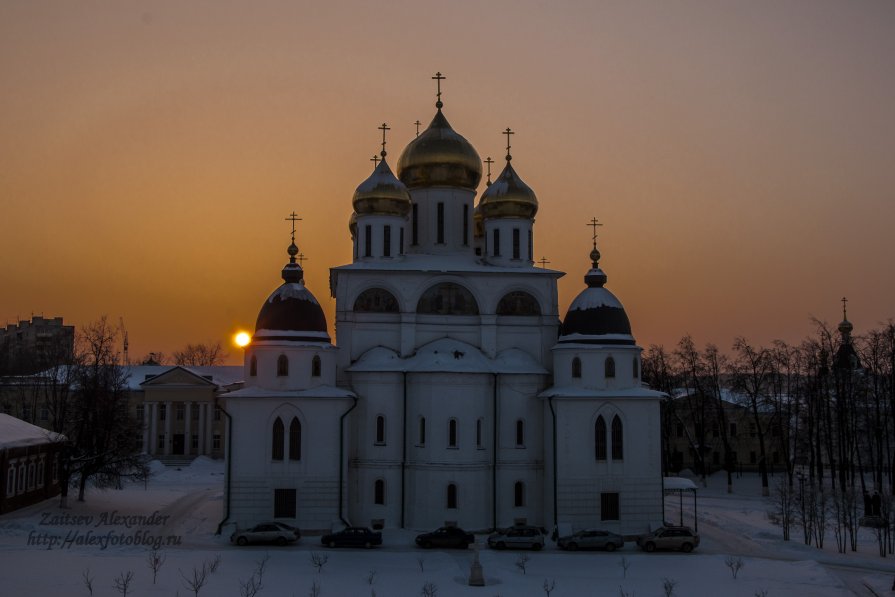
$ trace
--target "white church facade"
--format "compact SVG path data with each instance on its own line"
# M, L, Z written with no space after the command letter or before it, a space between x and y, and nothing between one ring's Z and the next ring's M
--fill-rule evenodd
M230 428L226 522L240 527L275 518L309 531L329 529L340 524L426 529L452 523L473 531L524 523L544 526L598 527L624 534L641 533L662 523L662 486L659 406L662 395L645 387L640 380L640 353L622 304L607 288L595 243L583 289L560 320L556 282L564 273L534 266L536 197L513 168L508 144L505 168L475 201L482 177L482 162L472 145L449 126L439 94L436 114L428 128L409 143L398 160L396 177L387 163L384 139L381 162L355 192L350 229L354 247L353 262L331 269L331 292L336 301L335 342L330 338L322 309L304 282L293 237L282 285L264 302L245 355L245 386L222 397Z

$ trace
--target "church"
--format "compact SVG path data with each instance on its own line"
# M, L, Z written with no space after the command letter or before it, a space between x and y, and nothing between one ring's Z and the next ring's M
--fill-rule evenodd
M470 142L451 127L443 109L439 72L436 111L431 123L403 149L394 172L388 163L384 124L382 150L372 175L357 186L349 227L353 249L353 262L330 269L330 290L336 302L335 339L330 337L324 312L304 281L294 229L281 284L263 303L244 360L244 387L222 396L229 427L225 523L243 527L274 518L313 533L347 524L380 528L429 529L452 523L474 532L524 523L545 527L600 528L627 535L641 533L662 524L663 500L659 393L641 384L641 354L622 303L607 289L595 235L580 293L560 320L557 281L564 273L534 265L536 195L513 168L508 128L506 164L493 181L489 173L479 198L484 163Z

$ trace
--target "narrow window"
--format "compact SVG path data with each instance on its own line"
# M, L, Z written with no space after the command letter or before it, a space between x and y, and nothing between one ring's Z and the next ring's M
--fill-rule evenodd
M418 204L414 203L412 207L412 237L411 244L414 246L418 245Z
M517 481L514 485L514 507L519 508L524 506L525 496L525 486L523 482Z
M289 435L289 459L295 461L301 460L301 425L297 417L294 416L290 424Z
M622 460L624 455L623 444L623 427L620 419L617 415L613 418L611 431L612 451L612 460Z
M404 254L404 227L402 226L399 230L399 254L402 255Z
M732 437L736 437L737 435L737 424L735 423L730 423L730 436Z
M257 357L253 354L250 360L250 376L253 377L257 376Z
M419 445L423 446L426 442L426 421L425 417L420 417L419 422Z
M520 231L517 227L513 229L512 246L512 251L513 259L520 259Z
M36 466L32 461L28 466L28 474L27 481L28 491L33 490L35 483Z
M500 256L500 238L499 229L493 229L493 240L492 255L496 257L496 256Z
M528 230L528 260L533 262L533 234L532 230Z
M447 509L457 509L457 489L456 485L452 483L447 486Z
M478 449L483 448L483 419L479 418L476 423L476 445Z
M374 484L374 504L379 505L385 505L385 482L381 479L377 479Z
M280 354L278 358L277 363L277 376L288 376L289 370L289 365L288 358L284 355Z
M159 420L162 421L166 420L167 411L167 407L165 403L163 403L159 405Z
M18 474L18 493L23 493L25 490L26 472L26 468L24 463L19 465Z
M383 229L383 257L391 257L391 225L385 225Z
M15 491L16 475L15 466L13 465L8 469L6 489L6 493L7 497L15 496Z
M365 248L365 257L370 257L372 254L372 225L366 225L365 228L364 238Z
M376 417L375 438L375 443L378 445L385 445L385 417L381 415Z
M220 451L222 446L222 435L216 432L213 436L213 440L212 451L216 452Z
M452 448L456 448L458 444L457 441L457 420L452 418L449 422L449 428L448 447Z
M634 380L639 379L639 362L636 356L633 360L633 376Z
M599 461L605 461L607 457L607 433L605 421L602 416L599 416L595 424L595 458Z
M290 489L275 489L274 502L274 518L296 518L296 489L292 488Z
M575 357L572 362L572 378L581 378L581 362L579 357Z
M615 377L615 371L616 371L614 358L610 356L606 358L605 365L605 375L606 379Z
M516 421L516 431L515 429L516 437L516 447L524 447L525 438L524 435L524 421L520 419Z
M464 203L463 208L463 243L466 247L469 243L469 205Z
M221 419L221 411L220 407L216 406L215 405L214 414L214 420L216 421L220 421Z
M437 244L444 244L444 203L440 201L437 205Z
M321 360L319 355L315 355L312 359L311 374L312 377L321 377Z
M284 425L281 419L278 416L273 423L272 436L272 460L277 460L282 461L284 458L284 450L285 432Z
M605 521L612 520L619 520L619 494L615 492L609 493L601 493L601 520Z

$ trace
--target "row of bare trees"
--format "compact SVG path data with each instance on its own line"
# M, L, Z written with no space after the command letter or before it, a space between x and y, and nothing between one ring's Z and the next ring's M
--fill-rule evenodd
M765 495L769 495L769 453L773 450L790 488L800 481L850 489L854 493L886 489L895 494L895 323L891 322L852 338L850 325L837 331L818 321L813 335L796 345L775 341L769 346L758 346L738 337L727 354L711 343L700 349L693 338L685 335L671 352L660 346L652 346L644 353L643 370L644 381L670 396L663 408L663 440L666 470L671 467L673 434L683 432L698 473L711 472L706 445L720 445L721 466L727 473L728 489L732 487L736 465L736 441L728 418L734 413L741 417L748 413L749 435L757 453L757 466Z

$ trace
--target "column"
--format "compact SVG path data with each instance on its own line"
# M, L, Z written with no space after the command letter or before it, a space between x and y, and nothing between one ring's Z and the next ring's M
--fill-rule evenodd
M206 426L205 415L207 403L203 402L199 402L198 425L198 444L197 455L202 455L206 454L205 444L207 431Z
M174 418L175 414L172 407L173 405L171 401L166 402L165 434L163 450L163 454L166 456L170 455L171 451L172 435L172 419Z
M206 437L206 450L207 454L211 455L213 451L212 448L212 443L214 428L214 422L213 418L215 409L213 403L208 403L206 406L206 417L205 415L207 432Z
M149 441L149 453L153 455L157 454L157 431L158 409L158 402L149 402L150 410Z
M191 437L191 411L192 401L185 401L184 406L185 413L184 416L184 452L188 457L191 453L191 444L192 446Z
M150 425L151 403L144 402L142 429L142 435L143 439L142 444L142 452L145 454L149 453L150 437Z

